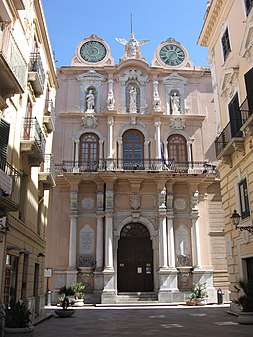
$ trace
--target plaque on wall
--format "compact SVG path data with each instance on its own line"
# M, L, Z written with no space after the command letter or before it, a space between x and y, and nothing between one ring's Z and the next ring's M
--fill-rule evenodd
M95 232L93 228L92 229L90 225L86 225L81 229L80 234L80 255L90 255L94 254L95 248Z
M176 246L177 264L180 265L187 265L189 264L190 248L190 243L189 232L185 226L181 224L177 230L176 231L175 236Z
M174 205L177 210L182 210L186 209L186 203L184 199L180 198L176 199L175 200Z

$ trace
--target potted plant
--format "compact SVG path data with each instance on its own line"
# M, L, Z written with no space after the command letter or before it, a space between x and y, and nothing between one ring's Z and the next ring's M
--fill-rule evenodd
M71 303L70 302L69 296L73 296L75 293L72 287L68 287L68 289L65 285L64 287L60 288L59 292L61 295L59 298L61 309L56 309L55 312L59 317L69 317L73 315L75 311L73 310L75 309L69 308L69 307Z
M31 323L31 318L30 320L31 313L26 307L22 301L15 302L11 301L10 306L5 308L3 314L3 318L5 323L4 326L4 336L7 337L22 337L20 336L32 337L33 335L34 327Z
M253 282L242 280L239 281L239 286L234 285L237 292L237 293L241 293L237 300L233 300L234 303L238 305L240 312L238 316L238 320L240 324L253 324Z
M206 287L206 283L203 283L199 282L195 284L193 284L192 292L190 296L190 302L196 303L194 304L196 305L205 305L206 303L207 294Z
M85 287L81 282L79 283L74 284L72 288L74 292L75 299L78 300L83 299L84 297L84 291Z

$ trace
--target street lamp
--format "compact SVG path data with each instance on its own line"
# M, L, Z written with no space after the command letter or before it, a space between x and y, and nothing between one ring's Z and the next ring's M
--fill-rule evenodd
M253 227L251 226L239 226L241 216L238 214L237 210L234 210L230 218L231 218L231 219L233 226L235 226L236 229L240 229L240 231L244 231L245 230L251 233L252 235L253 233Z

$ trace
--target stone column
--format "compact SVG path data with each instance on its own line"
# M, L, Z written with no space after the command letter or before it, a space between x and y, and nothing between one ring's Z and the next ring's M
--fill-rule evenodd
M201 263L200 258L200 241L199 237L198 220L199 215L198 204L198 193L197 191L192 193L190 197L191 206L192 212L191 210L192 228L192 237L193 257L193 266L196 268L200 267Z
M109 269L113 270L113 241L112 222L112 214L106 214L105 221L106 219L105 234L105 269Z
M102 270L103 266L103 216L99 215L97 217L97 227L96 246L96 269L98 270Z
M168 216L168 250L169 268L175 268L176 266L175 249L174 235L173 220L173 215L172 217Z
M103 145L104 141L103 140L99 140L99 170L100 170L104 169L103 150Z
M75 160L74 167L78 167L79 157L79 146L80 142L79 139L77 140L75 140Z
M77 230L78 208L78 190L77 192L78 187L76 185L74 189L70 191L70 214L69 212L70 220L69 241L69 256L68 269L66 272L67 276L67 280L66 285L69 286L77 282L77 268L76 264L77 252Z
M123 142L122 140L118 140L118 161L119 159L118 165L119 169L122 169L123 167Z
M111 170L113 170L114 166L113 159L113 131L114 121L113 117L108 117L107 123L108 125L108 145L107 168Z
M159 264L160 268L164 269L168 268L168 257L167 253L168 249L167 242L166 221L166 212L165 210L159 212L160 218L160 259Z
M160 126L161 128L161 123L160 119L157 118L155 121L156 133L156 159L161 159L161 138L160 133L161 135Z

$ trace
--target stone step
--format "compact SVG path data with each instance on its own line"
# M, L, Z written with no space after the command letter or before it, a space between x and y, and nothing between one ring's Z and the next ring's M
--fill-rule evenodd
M157 294L153 293L137 292L139 293L118 293L116 300L117 303L132 303L149 302L158 302Z

